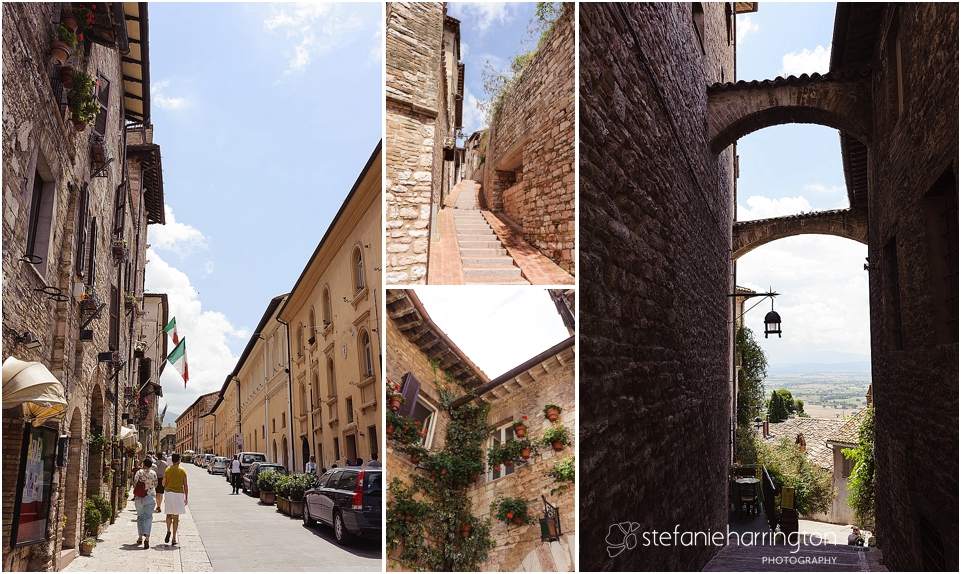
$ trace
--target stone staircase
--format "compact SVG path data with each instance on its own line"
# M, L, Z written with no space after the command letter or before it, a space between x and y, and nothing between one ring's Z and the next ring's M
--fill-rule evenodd
M472 182L465 182L455 202L453 214L455 231L461 255L465 284L530 284L522 275L521 270L516 264L477 206L476 199L476 185Z
M837 572L888 572L887 568L883 565L883 556L878 549L833 544L811 545L769 545L743 546L736 544L727 544L701 571L725 571L814 572L818 571Z

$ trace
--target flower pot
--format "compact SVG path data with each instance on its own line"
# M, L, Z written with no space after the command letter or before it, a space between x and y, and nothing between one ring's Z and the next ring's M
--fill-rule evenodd
M526 460L530 458L531 454L531 449L529 448L523 448L521 451L520 455L522 459L526 461Z
M403 402L402 396L395 395L390 398L390 408L395 412L402 406Z
M562 441L556 441L552 443L552 446L553 450L558 451L558 452L563 450L564 449L564 445Z
M79 22L73 15L69 14L63 14L61 17L61 22L71 33L76 34L79 27Z
M479 475L477 474L472 474L470 478L471 481L477 481L479 477Z
M76 131L81 132L85 130L87 126L87 122L84 121L80 121L73 117L70 118Z
M521 425L521 426L514 427L514 433L516 437L520 438L526 436L526 426Z
M467 538L471 535L472 531L472 527L469 523L465 523L460 526L460 533L463 538Z
M386 428L386 432L387 436L392 436L394 432L394 425L388 425Z
M303 501L290 500L289 505L289 510L288 514L293 517L298 517L298 518L303 516Z
M74 83L74 70L67 66L62 66L58 72L59 78L63 87L68 90L72 88Z
M93 548L93 546L84 542L81 542L80 547L80 554L83 556L91 556Z
M493 468L494 471L499 471L500 469L500 465L495 465Z
M268 505L274 505L276 501L276 497L275 492L271 491L265 491L261 490L259 494L261 502Z
M66 43L59 41L52 41L50 48L50 62L57 67L63 66L69 56L69 47Z
M290 500L284 497L280 496L276 496L276 505L278 510L285 513L289 513Z
M516 526L519 526L524 524L522 517L516 516L512 519L512 523Z
M546 418L551 422L556 422L560 414L557 410L552 408L547 410L545 414Z
M121 245L114 244L112 248L113 254L116 259L123 259L125 256L125 248Z
M410 455L410 459L412 463L417 464L419 461L419 456L417 455Z
M513 461L511 460L505 460L504 463L504 465L509 467L513 465Z

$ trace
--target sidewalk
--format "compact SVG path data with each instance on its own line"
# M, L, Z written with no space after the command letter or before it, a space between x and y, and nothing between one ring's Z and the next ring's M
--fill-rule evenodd
M188 505L187 514L180 516L177 547L163 543L166 530L164 513L154 513L149 550L135 545L137 534L136 512L133 501L128 500L126 506L119 514L115 523L107 528L99 538L91 556L78 556L62 571L69 572L103 572L107 571L142 572L212 572L211 564L196 527Z

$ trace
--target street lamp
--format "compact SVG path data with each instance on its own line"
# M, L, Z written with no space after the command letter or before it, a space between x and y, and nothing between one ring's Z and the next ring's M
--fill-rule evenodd
M729 294L730 297L741 297L745 299L753 297L770 297L772 306L771 311L767 313L764 320L765 328L765 338L772 334L777 334L780 339L781 335L781 320L780 316L774 309L774 298L780 294L770 291L765 293L739 293ZM740 321L745 313L751 310L763 301L763 299L740 314L735 321Z

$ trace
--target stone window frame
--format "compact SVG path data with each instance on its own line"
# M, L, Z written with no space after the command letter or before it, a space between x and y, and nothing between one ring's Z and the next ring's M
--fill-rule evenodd
M97 102L100 107L100 111L96 114L93 124L91 127L93 132L103 137L106 137L109 124L109 113L110 91L111 82L99 69L96 74L98 85L96 91L96 98ZM98 129L102 124L103 127L102 132Z
M44 155L38 146L35 151L28 171L30 175L25 187L25 192L29 190L30 207L28 211L27 232L24 243L24 256L38 256L42 261L31 265L45 283L54 232L54 217L56 212L58 183Z
M886 52L888 87L889 111L889 124L892 129L897 125L904 111L904 97L903 58L902 46L900 34L900 21L898 11L895 7L886 35Z
M691 2L692 18L692 22L698 42L700 50L702 55L706 55L705 42L704 43L705 25L705 16L703 3L699 2Z

